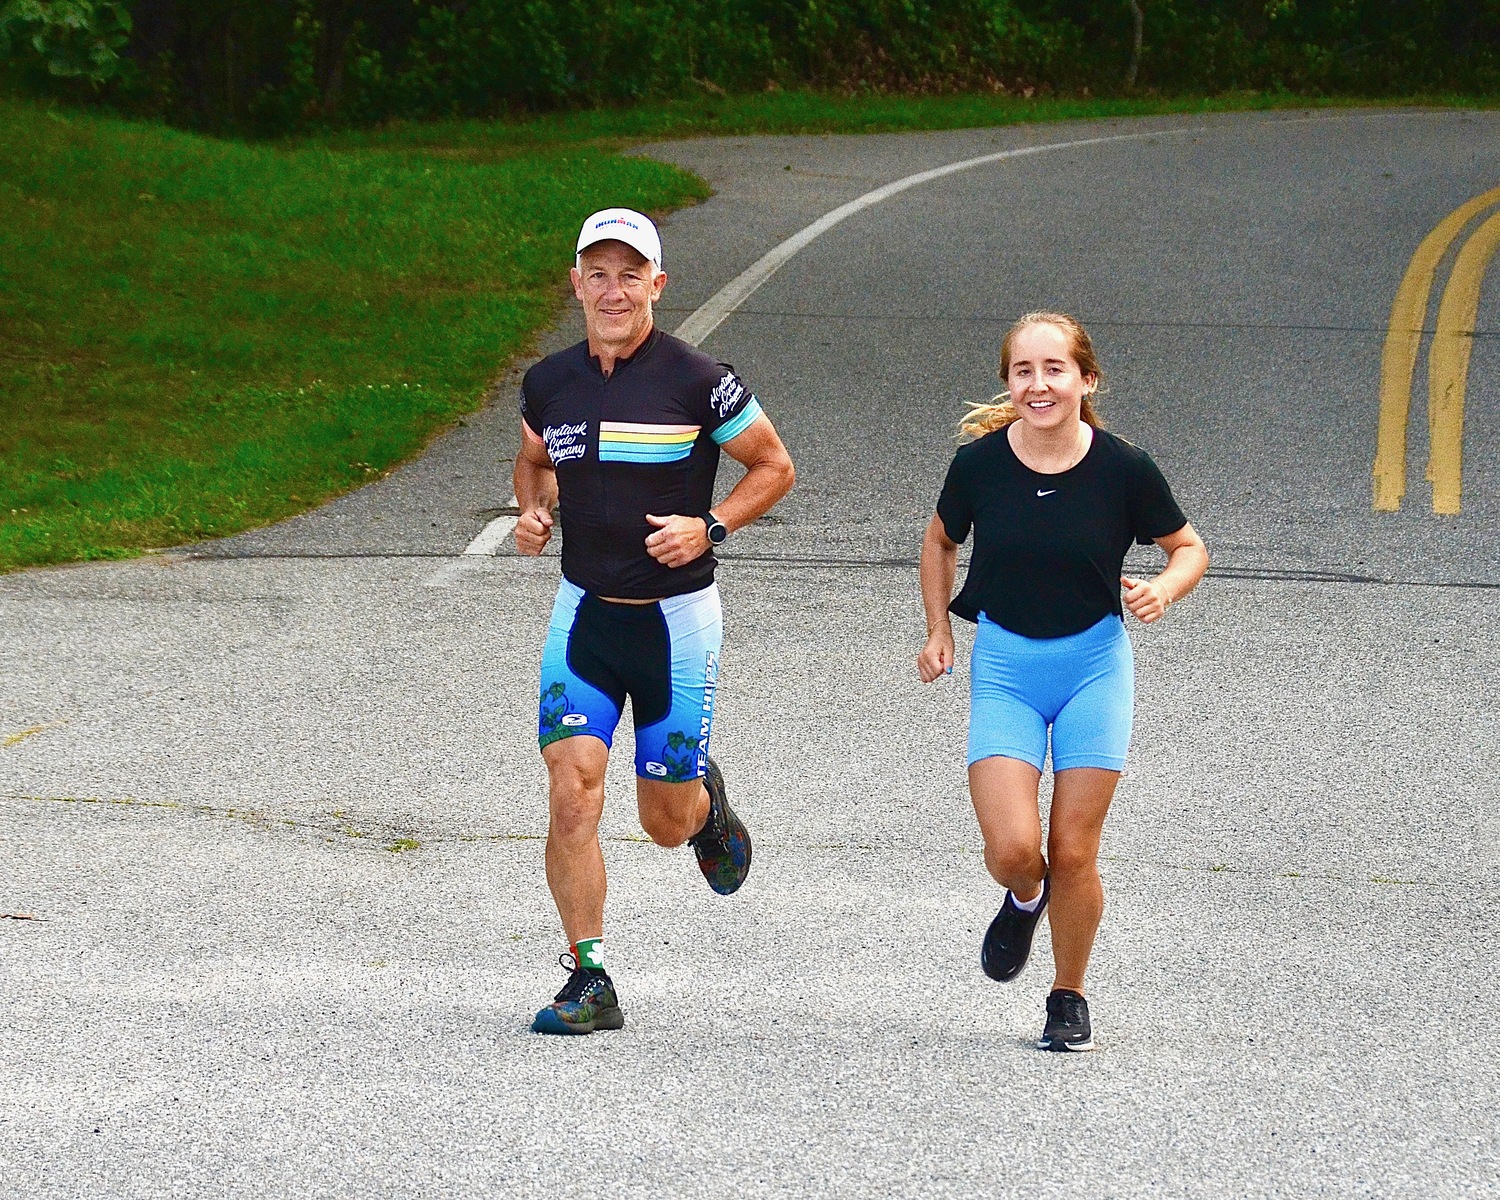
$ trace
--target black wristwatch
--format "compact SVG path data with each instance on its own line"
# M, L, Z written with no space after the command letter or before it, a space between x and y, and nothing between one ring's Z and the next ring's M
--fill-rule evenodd
M729 530L711 511L703 514L701 518L705 523L707 538L712 546L717 546L723 544L727 538Z

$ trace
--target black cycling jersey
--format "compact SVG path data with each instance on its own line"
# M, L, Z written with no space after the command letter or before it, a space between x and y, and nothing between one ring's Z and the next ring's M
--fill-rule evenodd
M528 436L544 445L558 476L563 576L587 592L626 599L647 599L684 594L711 584L717 563L711 551L683 567L668 568L649 556L644 539L654 531L645 514L702 516L711 506L720 445L744 431L762 411L757 399L727 366L661 330L654 330L632 357L618 360L608 379L584 342L549 356L529 369L522 383L521 410Z
M1159 469L1144 451L1124 440L1096 428L1089 450L1077 465L1056 475L1034 472L1018 459L1003 428L957 450L936 508L949 539L960 544L974 528L975 544L965 584L949 608L957 616L974 622L982 611L991 621L1027 638L1055 638L1083 632L1111 613L1122 615L1119 580L1125 554L1135 539L1144 544L1178 531L1187 523Z

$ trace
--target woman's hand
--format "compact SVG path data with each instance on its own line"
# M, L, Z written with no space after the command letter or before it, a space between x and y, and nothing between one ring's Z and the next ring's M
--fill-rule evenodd
M1145 625L1161 619L1172 600L1165 586L1157 579L1138 581L1122 575L1120 582L1126 590L1123 597L1124 604L1135 617Z
M1171 604L1182 599L1195 588L1208 569L1209 558L1202 540L1190 524L1184 524L1178 531L1153 540L1169 556L1166 566L1153 580L1141 581L1122 575L1120 583L1126 589L1123 599L1130 612L1145 625L1160 619Z
M958 544L949 539L940 518L934 513L924 534L919 569L919 577L925 615L929 632L927 642L917 657L918 673L924 683L930 683L952 671L955 657L954 644L948 609L953 593L956 568Z
M918 674L924 683L931 683L946 674L951 674L954 663L955 649L951 628L940 628L934 630L929 636L925 645L917 657Z

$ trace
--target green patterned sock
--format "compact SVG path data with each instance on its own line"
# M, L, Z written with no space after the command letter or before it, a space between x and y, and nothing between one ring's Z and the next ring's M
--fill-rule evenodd
M582 939L572 947L573 952L579 968L598 970L604 970L604 957L603 936L596 938Z

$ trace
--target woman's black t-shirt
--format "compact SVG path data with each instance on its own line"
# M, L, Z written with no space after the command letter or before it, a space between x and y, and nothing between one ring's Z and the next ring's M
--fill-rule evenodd
M1144 450L1097 428L1084 459L1065 472L1050 475L1033 471L1018 460L1004 428L959 448L951 465L936 509L950 540L962 544L973 527L975 542L967 578L949 611L964 619L976 622L980 613L1012 632L1031 638L1054 638L1080 633L1111 613L1122 615L1119 579L1125 555L1134 540L1144 544L1178 531L1187 523L1159 469Z

